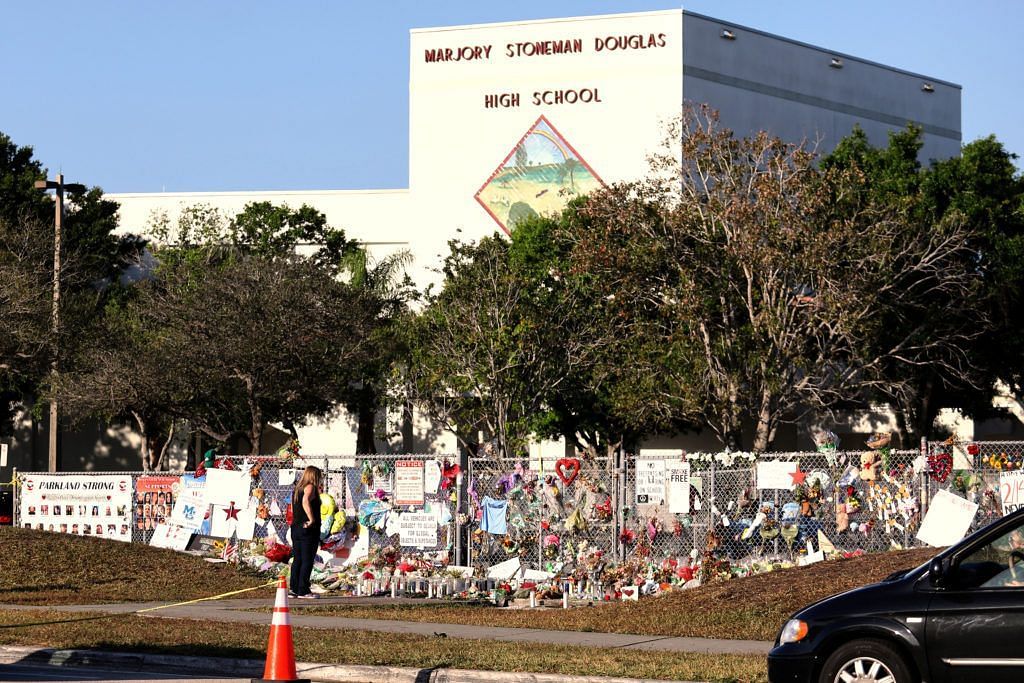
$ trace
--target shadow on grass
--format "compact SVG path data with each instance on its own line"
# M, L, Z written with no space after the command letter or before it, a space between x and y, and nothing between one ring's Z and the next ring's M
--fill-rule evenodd
M82 591L82 587L78 585L74 585L66 583L50 584L22 585L14 587L4 588L0 588L0 595L5 594L35 593L47 591L54 591L68 593L78 593ZM90 587L108 584L124 584L124 578L115 577L104 580L96 580L88 582Z
M103 651L171 655L182 655L202 657L218 657L236 659L245 659L264 660L267 652L256 648L240 646L216 645L209 645L193 643L178 645L137 644L115 643L101 642L89 647L89 649Z
M25 622L10 624L0 624L0 629L9 629L59 624L63 624L79 622L84 622L100 620L126 616L131 616L131 613L121 613L117 614L105 614L82 617L54 620L31 622Z

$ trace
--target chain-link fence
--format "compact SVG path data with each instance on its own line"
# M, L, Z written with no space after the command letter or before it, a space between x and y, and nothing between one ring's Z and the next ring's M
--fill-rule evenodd
M359 519L369 534L368 548L402 547L403 540L416 545L407 546L446 563L454 538L454 487L442 476L449 458L435 455L301 456L292 460L273 456L228 456L217 459L216 468L248 473L250 482L245 501L238 500L229 507L214 505L195 531L201 536L250 538L257 541L273 536L286 542L293 488L306 465L315 465L325 472L325 513L333 518ZM194 473L138 472L66 473L17 472L15 522L19 527L150 544L159 526L169 523L178 498L185 490L202 484ZM400 500L403 473L411 473L409 490L420 493ZM400 519L404 514L412 515L404 527ZM325 520L325 533L333 526Z
M598 565L617 558L619 520L616 513L619 507L615 462L605 458L569 458L531 462L479 458L471 460L467 491L470 562L480 570L517 557L523 565L555 573L594 573Z
M736 566L798 559L809 553L859 553L923 545L915 538L930 504L943 490L978 505L970 529L975 529L1024 504L1024 442L925 442L919 451L893 450L883 445L867 450L748 454L743 453L638 455L526 461L470 458L467 478L460 475L455 456L419 455L223 457L216 467L249 473L249 500L236 506L250 512L253 539L286 538L292 490L305 465L316 465L326 473L325 490L336 504L335 518L357 519L368 532L363 548L371 553L389 548L436 565L470 563L480 572L516 557L524 566L579 578L594 577L613 564L652 565L711 557ZM126 473L18 473L14 513L18 526L148 544L196 478L190 474ZM214 507L198 534L223 538L230 511Z

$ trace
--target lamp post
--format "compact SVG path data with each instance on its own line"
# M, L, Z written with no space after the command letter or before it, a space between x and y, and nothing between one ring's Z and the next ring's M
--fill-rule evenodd
M52 332L54 339L54 349L51 364L52 376L56 377L58 369L60 318L59 310L60 300L61 251L64 190L84 192L84 185L64 182L64 174L58 174L55 180L39 180L35 182L35 188L43 190L56 189L55 204L53 273ZM58 468L58 412L56 399L51 396L49 423L49 453L48 472L56 472Z

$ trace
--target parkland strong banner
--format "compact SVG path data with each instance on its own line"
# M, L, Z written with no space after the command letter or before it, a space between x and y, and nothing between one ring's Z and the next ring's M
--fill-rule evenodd
M63 475L27 475L21 489L19 511L21 525L25 528L112 539L131 542L132 504L133 488L131 475Z

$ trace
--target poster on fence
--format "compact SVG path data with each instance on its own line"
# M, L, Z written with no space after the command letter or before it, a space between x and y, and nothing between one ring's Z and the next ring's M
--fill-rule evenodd
M1024 507L1024 471L1017 470L1015 471L1000 471L999 480L1003 514L1007 514L1023 507Z
M198 531L206 515L208 507L206 502L205 487L183 487L174 502L170 519L171 523L192 531Z
M636 504L654 504L659 505L664 504L666 495L665 476L666 472L664 459L645 459L637 458L635 462L636 476Z
M135 481L134 520L136 529L140 531L152 531L160 524L164 524L171 513L174 503L173 486L180 481L180 477L158 476L139 476Z
M757 481L757 488L761 490L782 489L789 490L793 488L793 476L798 470L798 463L794 461L772 461L770 462L758 462L756 471Z
M244 469L240 471L210 468L206 472L206 489L207 501L212 504L227 506L233 504L237 506L246 505L249 498L251 478L250 473Z
M690 466L689 462L669 461L666 466L668 478L668 500L670 514L687 514L691 513L690 506L691 489L690 482Z
M164 524L162 523L157 525L150 541L150 545L157 547L167 548L180 551L184 551L192 537L192 531L173 524Z
M131 475L27 475L21 488L19 509L22 526L28 528L131 542L132 484Z
M437 493L442 477L442 470L441 463L436 460L429 460L424 462L424 485L425 493L433 495Z
M939 490L932 499L917 535L917 539L934 547L945 547L960 541L966 534L977 511L978 505L944 490Z
M437 518L435 513L407 512L402 514L399 519L399 529L400 545L404 547L414 547L421 548L437 546L438 531Z
M401 506L422 506L424 502L424 491L425 487L424 474L424 461L412 460L397 460L395 464L395 484L393 498L394 505Z

